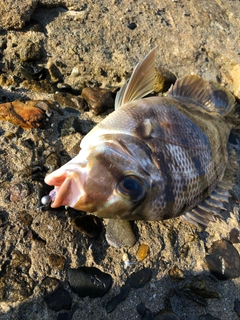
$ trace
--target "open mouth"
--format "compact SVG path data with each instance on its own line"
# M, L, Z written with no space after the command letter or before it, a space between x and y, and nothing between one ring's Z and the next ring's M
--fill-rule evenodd
M48 185L54 186L54 188L49 194L50 199L52 208L56 208L60 206L67 206L74 207L84 193L84 187L87 177L87 168L76 164L75 163L75 167L72 163L70 169L66 168L61 168L46 176L45 181Z

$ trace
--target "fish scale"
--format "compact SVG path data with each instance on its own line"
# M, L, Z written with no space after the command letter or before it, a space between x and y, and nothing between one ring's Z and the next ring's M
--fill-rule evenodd
M233 126L239 126L239 120L234 117L235 101L233 95L217 83L205 81L197 75L186 76L180 79L171 87L166 97L155 96L142 98L155 89L155 54L157 49L153 49L135 68L131 77L117 94L115 105L115 111L109 115L100 123L93 128L81 141L79 154L67 164L46 176L45 183L54 186L54 190L50 192L51 204L53 208L63 205L70 206L78 210L86 211L101 217L134 220L163 220L180 216L185 220L195 224L206 224L213 221L218 209L223 209L222 201L227 201L228 191L234 184L233 179L236 167L234 153L230 152L228 146L228 139ZM232 168L226 170L229 161Z

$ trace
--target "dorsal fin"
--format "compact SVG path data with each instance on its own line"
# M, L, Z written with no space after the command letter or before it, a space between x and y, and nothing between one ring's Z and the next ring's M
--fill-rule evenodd
M168 95L173 97L182 98L180 97L189 99L198 104L204 109L209 112L216 112L221 115L226 115L230 113L235 104L235 99L233 95L226 89L217 83L211 81L209 82L204 80L200 77L196 75L190 75L177 80L175 84L169 89Z
M141 98L145 96L154 90L155 82L156 81L155 74L155 58L157 47L156 47L139 63L136 65L130 78L122 87L116 96L115 103L115 110L128 102L136 100Z

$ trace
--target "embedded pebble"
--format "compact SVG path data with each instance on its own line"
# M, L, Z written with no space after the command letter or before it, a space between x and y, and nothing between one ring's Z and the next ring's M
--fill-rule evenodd
M153 320L180 320L180 319L176 313L170 310L164 309L160 310L154 317Z
M229 236L229 240L233 243L240 243L240 233L239 229L235 228L234 228L230 231Z
M64 256L59 255L55 254L51 253L53 254L50 254L48 258L49 260L49 264L52 268L59 269L63 269L65 264L66 258L65 260Z
M89 296L91 298L95 298L104 296L110 288L112 284L112 277L108 274L103 272L95 267L88 267L84 266L77 269L68 269L67 273L69 282L71 289L81 297Z
M47 66L51 79L53 83L61 81L61 82L63 81L63 77L58 67L52 62L51 62L47 64Z
M80 216L73 219L71 223L72 223L73 228L85 235L86 235L91 238L96 239L99 237L102 230L102 224L101 220L97 217L92 215L87 215L83 216Z
M146 268L131 274L124 285L120 288L120 293L114 297L107 303L106 308L106 312L110 313L115 310L119 303L126 299L131 288L135 288L136 289L141 288L151 279L152 273L151 269L147 268Z
M234 303L234 310L238 316L239 318L240 316L240 299L236 299Z
M160 92L164 92L168 91L168 90L172 84L174 84L177 79L175 75L169 70L163 67L160 67L156 68L156 81L154 89L154 91L158 93Z
M54 100L60 104L62 108L64 107L71 108L83 112L87 109L86 107L86 103L85 103L83 98L71 94L66 92L58 92L54 94ZM71 90L71 86L70 88L64 90ZM63 89L60 90L63 91Z
M31 80L41 80L46 78L46 69L37 65L33 63L25 62L24 61L21 65L20 70L24 78L24 79Z
M136 242L136 238L133 231L131 223L129 221L125 220L109 219L106 228L106 239L109 245L115 247L115 248L128 247L132 247Z
M137 257L139 261L142 261L148 256L149 252L149 246L145 244L141 244L139 248L137 253Z
M220 318L212 316L211 314L207 314L205 315L201 315L199 318L199 320L222 320Z
M214 276L220 280L226 280L232 278L236 278L240 276L240 256L238 252L230 242L226 240L220 240L215 242L214 242L210 250L210 254L206 256L207 265L209 269Z
M28 184L26 183L18 183L13 185L9 187L10 195L10 201L14 202L15 201L19 201L25 198L30 194L30 190Z
M72 299L68 291L67 291L62 288L60 288L55 291L45 296L44 299L47 304L49 308L55 311L59 311L63 309L71 309Z
M183 270L181 270L176 266L172 267L169 271L169 274L171 277L172 278L175 280L183 280L185 277L182 271Z
M111 91L104 89L99 88L95 87L97 88L83 88L81 96L85 99L88 104L89 108L92 110L95 115L98 115L106 111L114 106L114 99L113 99Z
M21 46L19 50L19 56L21 61L23 62L30 61L39 60L41 59L43 55L42 53L42 49L40 45L40 43L31 41L32 40L28 40L21 43Z

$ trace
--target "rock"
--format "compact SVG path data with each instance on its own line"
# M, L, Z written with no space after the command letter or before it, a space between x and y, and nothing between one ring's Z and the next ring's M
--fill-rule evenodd
M137 255L138 260L141 261L143 260L148 256L149 252L149 246L145 244L141 244L138 250Z
M232 278L236 278L240 276L240 257L238 252L230 242L226 240L221 240L214 242L207 257L206 255L206 259L209 269L214 276L220 280L226 280Z
M70 295L67 291L62 288L59 289L45 296L44 299L50 309L57 311L64 309L69 309L71 308L72 300Z
M89 108L93 111L95 115L98 115L106 111L114 106L114 100L113 100L111 91L105 89L97 88L83 88L81 96L85 99L88 104Z
M168 91L168 90L172 84L174 84L177 79L175 75L169 70L163 67L158 67L156 70L156 81L154 91L159 93L160 92L164 92Z
M21 47L19 49L19 57L22 62L30 61L34 61L41 60L41 59L43 56L41 47L39 43L38 42L34 42L30 40L26 40L28 41L21 43Z
M234 302L234 310L238 316L239 318L240 316L240 299L236 299Z
M48 63L47 67L49 71L50 76L53 83L58 82L63 82L63 76L60 71L58 67L52 62Z
M64 269L64 267L66 259L65 260L64 256L59 255L55 254L51 253L53 254L50 254L48 258L49 260L49 264L52 268L57 269Z
M69 282L71 289L81 297L89 296L91 298L95 298L104 296L110 288L112 283L112 278L109 274L105 273L94 267L84 267L86 266L75 269L68 269L67 273Z
M9 190L10 192L10 201L20 201L26 197L30 194L30 190L28 184L26 183L18 183L13 185L11 185Z
M205 299L211 299L215 298L216 299L220 299L221 297L220 293L219 292L218 283L213 281L212 279L206 276L200 275L199 276L195 276L193 279L185 288L189 288L191 291L193 293Z
M33 63L25 62L26 63L22 63L20 69L22 74L24 78L24 79L31 80L40 80L45 79L46 75L46 69Z
M119 303L120 303L124 300L125 300L131 288L135 288L136 289L141 288L149 281L150 281L152 275L152 271L150 269L146 268L131 274L124 285L120 288L120 293L114 297L107 303L106 308L106 312L110 313L115 310Z
M57 290L62 289L62 286L59 281L55 278L49 277L47 277L41 282L40 287L40 288L44 296L46 296Z
M211 314L207 314L205 315L201 315L199 318L199 320L222 320L220 318L212 316Z
M44 165L49 173L52 172L61 166L61 162L60 158L56 152L53 152L49 154L46 159Z
M58 92L54 94L54 98L61 106L62 107L72 108L82 112L85 111L86 107L85 108L86 103L85 103L83 98L71 94L66 92ZM70 88L69 90L71 90Z
M239 229L235 228L233 228L230 232L229 237L229 241L230 239L231 243L240 243L240 233Z
M172 278L175 280L183 280L185 277L183 272L176 266L172 267L169 271L169 274L171 277Z
M128 24L128 28L132 30L136 29L137 27L136 23L132 22Z
M154 317L153 320L180 320L180 319L175 312L171 311L172 310L163 309L157 313Z
M18 100L12 102L0 104L0 120L9 121L25 129L37 128L41 128L45 125L47 117L46 112L42 109L44 104L47 111L50 104L48 101L30 100L26 101L25 103Z
M99 237L102 230L102 223L100 219L98 217L90 215L86 215L84 216L80 216L73 219L72 222L73 228L87 236L93 239L97 239Z
M150 309L146 308L145 304L142 302L139 304L138 304L136 308L138 312L142 317L141 316L141 320L152 320L154 318L152 313Z
M135 244L136 240L136 238L133 232L131 224L129 221L123 220L109 219L106 228L106 239L109 244L110 245L116 248L127 247L131 247Z
M33 281L29 276L28 272L31 266L31 262L30 258L26 255L22 254L17 250L12 253L12 259L6 262L2 267L4 272L1 274L0 281L0 300L3 302L13 302L22 301L32 295L34 285Z

